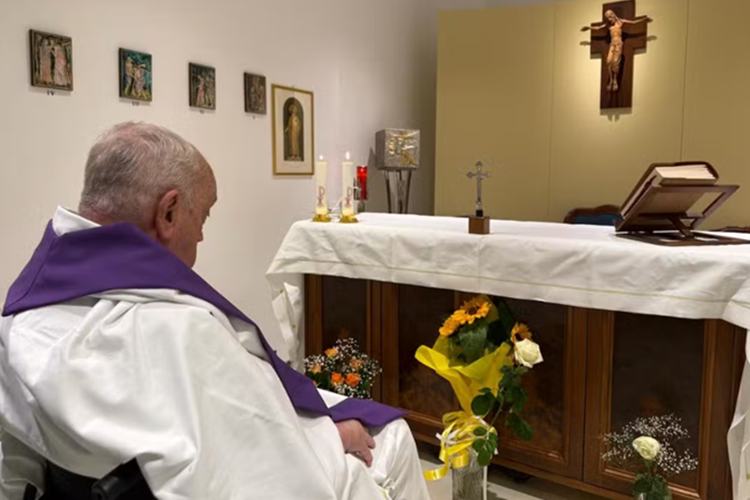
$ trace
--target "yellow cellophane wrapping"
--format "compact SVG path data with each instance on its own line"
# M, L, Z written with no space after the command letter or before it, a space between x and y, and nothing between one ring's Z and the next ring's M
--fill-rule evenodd
M431 348L424 346L420 346L415 355L416 359L433 370L450 383L463 411L471 415L471 403L474 397L478 395L480 390L485 387L489 388L495 392L502 377L501 367L512 365L513 361L509 354L511 347L508 343L504 343L494 351L467 365L456 363L452 364L449 358L450 346L448 338L440 337Z
M486 387L496 391L502 376L501 367L512 365L513 361L509 355L511 347L508 343L504 343L494 351L467 365L451 363L449 355L451 347L448 338L440 336L432 348L420 346L415 355L416 359L433 370L450 383L462 409L461 411L445 413L442 418L444 430L439 437L441 442L440 459L444 465L434 470L425 471L424 475L427 480L436 480L444 477L451 468L461 468L467 466L470 460L471 445L475 437L473 433L477 427L482 427L489 432L496 431L479 417L472 414L471 403L474 397L478 395L481 389Z

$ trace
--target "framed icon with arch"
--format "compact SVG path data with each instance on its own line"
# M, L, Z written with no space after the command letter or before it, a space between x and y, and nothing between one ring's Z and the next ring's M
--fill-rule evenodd
M314 171L314 115L313 92L274 84L272 88L272 111L273 171L274 175L312 175Z

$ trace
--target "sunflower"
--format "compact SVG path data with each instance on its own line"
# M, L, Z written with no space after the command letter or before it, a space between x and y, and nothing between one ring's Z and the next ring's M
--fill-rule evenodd
M490 313L490 303L485 297L478 296L466 301L457 312L462 311L463 324L473 324L474 321L485 317Z
M532 335L526 324L520 323L515 323L511 331L510 338L514 344L523 340L527 339L531 339Z
M456 330L460 327L462 323L456 318L455 313L446 319L443 325L439 330L439 333L441 336L448 337L455 333Z

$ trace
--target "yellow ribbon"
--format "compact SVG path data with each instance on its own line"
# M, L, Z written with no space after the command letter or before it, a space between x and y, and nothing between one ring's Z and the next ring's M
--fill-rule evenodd
M436 469L425 471L424 475L425 479L430 481L442 479L450 469L459 469L469 465L472 451L471 447L476 437L474 430L478 428L483 428L488 432L496 432L496 430L479 417L464 411L455 411L443 414L442 421L445 430L438 437L441 443L439 458L444 464Z

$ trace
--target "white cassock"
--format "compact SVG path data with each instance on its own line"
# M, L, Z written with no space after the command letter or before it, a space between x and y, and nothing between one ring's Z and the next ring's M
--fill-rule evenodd
M114 291L24 312L0 322L0 427L5 428L1 438L0 499L21 500L27 481L43 489L42 469L45 458L75 473L98 478L134 456L157 499L378 499L385 498L416 500L428 498L414 442L405 421L399 420L375 431L374 463L370 469L354 456L345 453L336 426L330 418L297 414L266 357L253 325L228 317L208 302L169 289ZM93 223L60 208L52 221L56 234L92 227ZM323 393L329 407L342 396Z

